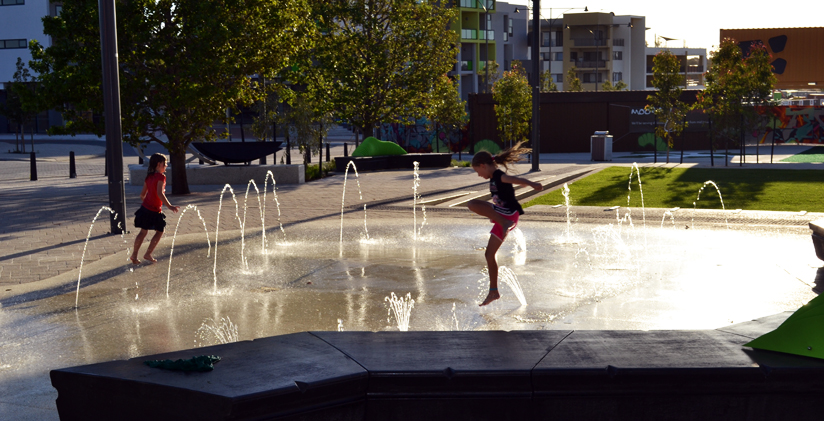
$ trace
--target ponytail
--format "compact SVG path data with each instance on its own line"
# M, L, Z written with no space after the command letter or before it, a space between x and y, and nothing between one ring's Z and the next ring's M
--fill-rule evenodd
M509 168L509 165L520 161L522 156L531 152L531 148L522 148L523 141L520 141L511 147L495 155L490 154L488 151L480 151L474 155L471 163L472 167L484 164L490 165L491 164L502 165L506 172Z

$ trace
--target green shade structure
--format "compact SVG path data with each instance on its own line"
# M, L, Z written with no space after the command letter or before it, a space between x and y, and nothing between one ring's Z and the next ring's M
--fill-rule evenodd
M824 359L824 296L819 295L800 308L788 318L776 329L759 337L745 345L753 348L787 353L817 358Z
M405 150L397 144L393 142L379 140L373 137L368 137L352 152L352 156L357 157L387 156L392 155L402 155L407 154Z

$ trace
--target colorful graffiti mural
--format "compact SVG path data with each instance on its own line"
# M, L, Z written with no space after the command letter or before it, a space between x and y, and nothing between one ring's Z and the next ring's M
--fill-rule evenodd
M385 123L380 125L380 139L387 141L392 141L397 143L410 153L443 152L447 152L451 151L456 153L460 150L465 150L469 146L468 125L461 128L461 130L452 133L442 130L433 131L428 129L428 120L424 118L416 120L415 124Z
M750 133L750 140L760 143L811 143L824 143L824 107L818 106L776 106L774 107L759 107L757 112L767 118L765 129Z

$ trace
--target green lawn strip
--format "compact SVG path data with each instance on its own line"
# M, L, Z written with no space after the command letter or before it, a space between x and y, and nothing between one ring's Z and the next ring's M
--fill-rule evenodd
M784 162L807 163L824 163L824 146L816 146L794 155L784 159L780 161Z
M714 181L719 187L726 209L824 212L824 172L817 170L750 169L666 168L642 168L640 176L643 190L644 206L652 208L692 208L701 187L709 180ZM569 185L571 205L576 206L620 206L641 207L641 198L637 178L633 175L631 192L628 189L630 169L626 167L610 167ZM718 192L709 184L702 192L696 207L700 209L721 209ZM527 202L525 207L536 205L555 205L565 203L560 188ZM628 193L631 193L629 204L627 200Z

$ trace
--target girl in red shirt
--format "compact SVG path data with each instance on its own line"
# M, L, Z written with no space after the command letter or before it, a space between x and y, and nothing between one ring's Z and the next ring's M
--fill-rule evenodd
M484 306L501 297L497 289L498 267L495 255L506 237L507 233L517 225L520 214L524 213L514 194L513 184L528 186L536 190L542 190L542 184L519 177L511 176L498 168L501 164L508 171L508 165L520 161L521 155L531 152L529 148L521 148L522 141L494 156L486 151L481 151L475 154L471 162L472 167L480 177L490 180L491 202L475 199L469 201L468 205L469 209L478 214L489 218L494 223L485 253L490 280L489 292L486 298L479 306Z
M165 195L165 188L166 178L164 174L167 166L167 159L163 154L155 153L150 158L147 174L141 194L142 204L135 214L134 226L141 229L136 238L133 251L130 257L131 262L136 265L140 263L138 259L138 252L149 230L156 230L155 234L150 241L148 248L143 257L149 263L158 262L152 255L163 234L166 225L165 216L162 212L163 204L177 214L179 207L170 204Z

